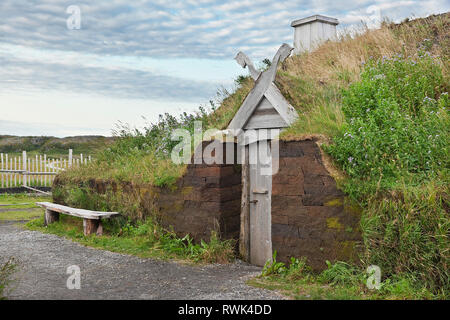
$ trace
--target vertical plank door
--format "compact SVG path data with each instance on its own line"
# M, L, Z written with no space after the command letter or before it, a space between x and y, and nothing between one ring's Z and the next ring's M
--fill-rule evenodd
M272 186L271 163L271 157L270 144L266 140L251 143L249 146L249 162L250 190L250 263L260 266L263 266L267 261L272 259L271 219L271 194Z

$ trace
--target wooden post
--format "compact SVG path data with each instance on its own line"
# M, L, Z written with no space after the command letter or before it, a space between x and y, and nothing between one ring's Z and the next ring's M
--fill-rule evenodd
M73 149L69 149L69 159L68 157L69 164L69 168L73 167L72 166L73 158Z
M27 158L26 151L23 151L22 156L22 160L23 170L26 171L27 169ZM23 174L23 186L26 186L27 184L27 176L25 171Z
M44 156L44 172L47 172L47 157L45 153ZM47 186L47 175L44 175L44 186Z
M22 168L21 157L19 157L18 160L18 168L20 169ZM18 184L19 186L21 183L21 179L19 175L18 181L19 179Z
M18 186L17 185L17 173L15 173L14 176L14 187ZM17 159L18 158L14 157L14 170L17 170Z
M55 159L51 159L49 162L50 168L50 172L55 172ZM52 186L54 177L54 175L51 175L49 178L50 182L50 186Z
M249 204L250 196L250 185L249 162L249 149L248 145L245 146L241 146L244 150L242 155L243 159L242 164L242 194L241 203L240 226L240 232L239 249L241 257L245 261L250 261L250 219L249 221L250 213L250 208Z
M30 172L34 173L35 171L35 164L34 159L31 159L31 161ZM31 180L30 182L30 186L33 185L35 185L35 176L34 174L30 176Z
M87 236L91 234L95 233L98 235L102 235L103 230L102 226L101 221L100 219L83 219L83 227L84 235Z
M35 172L39 172L39 164L38 155L36 155L35 158ZM34 175L34 180L35 186L39 186L39 176Z
M27 158L28 164L27 162L28 170L31 171L31 158ZM32 184L31 183L31 175L28 175L28 185Z
M8 186L13 187L13 179L14 173L10 173L10 185ZM10 165L9 169L12 170L13 170L13 165L12 156L10 159Z
M42 159L42 155L39 155L39 171L42 172L43 172L43 166ZM40 179L40 184L42 187L43 183L43 177L41 174Z
M52 223L59 220L59 213L57 212L52 211L48 209L45 210L44 222L44 226L47 226Z
M101 219L99 219L98 222L98 227L96 233L97 236L101 236L103 233L103 228Z
M5 157L5 169L8 170L8 154L6 154ZM9 178L9 174L7 172L6 177L6 187L8 187Z
M4 169L3 158L3 153L1 153L0 156L1 167L0 168L1 169L3 170ZM3 189L4 185L4 175L5 174L1 173L1 186Z

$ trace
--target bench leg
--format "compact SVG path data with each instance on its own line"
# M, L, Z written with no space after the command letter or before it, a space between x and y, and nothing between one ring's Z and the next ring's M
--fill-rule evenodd
M44 221L44 226L47 226L52 223L59 220L59 213L57 212L52 211L48 209L45 210Z
M95 233L98 235L102 235L103 231L102 224L100 219L83 219L83 225L84 235L87 236L91 234Z
M97 236L101 236L103 233L103 228L101 219L98 220L98 225L96 233Z

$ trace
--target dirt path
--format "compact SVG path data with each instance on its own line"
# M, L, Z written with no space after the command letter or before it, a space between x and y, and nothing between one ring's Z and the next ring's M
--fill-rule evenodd
M246 286L245 280L260 273L260 269L240 262L229 265L211 265L200 267L183 265L178 263L147 259L89 248L54 235L25 230L9 222L0 222L0 258L13 256L21 261L20 270L17 274L18 281L15 290L10 294L9 299L215 299L281 299L279 295L273 292ZM67 267L72 265L80 266L81 273L81 289L67 290L66 283L68 278Z

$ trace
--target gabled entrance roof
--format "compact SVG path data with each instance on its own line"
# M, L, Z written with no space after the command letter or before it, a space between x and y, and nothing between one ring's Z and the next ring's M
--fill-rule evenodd
M239 109L227 128L233 130L244 129L282 128L290 126L299 116L296 111L283 96L273 82L275 78L278 64L286 59L290 54L293 48L284 43L278 50L269 69L261 73L255 69L250 59L244 53L239 52L235 58L242 67L248 66L251 75L255 82L255 86L247 96Z

